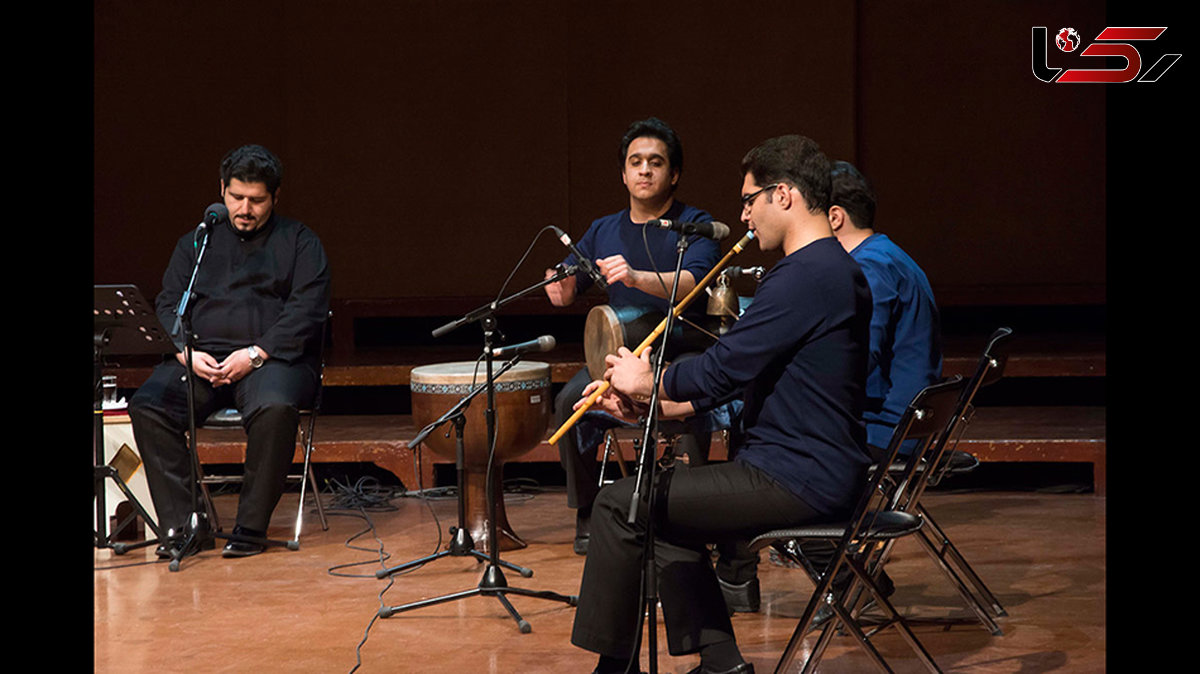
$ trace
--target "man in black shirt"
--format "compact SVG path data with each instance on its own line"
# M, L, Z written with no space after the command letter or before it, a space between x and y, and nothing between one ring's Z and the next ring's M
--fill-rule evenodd
M236 405L247 434L245 472L233 535L265 538L270 516L279 500L294 452L299 408L311 404L319 379L319 333L329 310L330 276L326 255L316 234L301 223L276 214L282 173L280 160L262 146L248 145L230 151L220 165L221 193L230 218L210 227L183 326L190 325L196 425L216 410ZM205 511L200 503L193 503L192 459L186 438L188 428L187 329L171 335L178 353L158 366L130 400L129 411L136 440L145 465L148 485L161 524L173 540L157 549L160 556L169 557L192 513ZM181 236L163 278L163 288L155 302L159 320L168 331L174 330L179 302L188 287L201 249L196 231ZM222 551L225 557L249 556L264 551L261 544L233 538Z

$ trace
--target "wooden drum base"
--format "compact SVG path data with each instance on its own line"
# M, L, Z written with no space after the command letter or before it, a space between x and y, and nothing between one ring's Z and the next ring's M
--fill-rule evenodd
M476 549L486 554L491 552L488 524L488 514L484 471L466 472L464 502L465 524ZM508 521L501 487L503 466L497 466L492 470L495 482L497 536L500 540L500 551L521 549L527 547L527 543L514 532Z

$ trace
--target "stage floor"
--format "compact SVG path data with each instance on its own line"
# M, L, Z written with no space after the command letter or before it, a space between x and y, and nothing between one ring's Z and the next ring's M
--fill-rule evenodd
M118 556L110 550L94 550L94 667L96 672L490 672L591 672L596 657L568 643L575 608L554 601L510 595L514 607L533 628L525 635L495 597L474 596L377 619L378 609L475 588L485 566L465 557L446 557L408 572L378 580L374 572L434 553L457 518L454 499L391 498L391 510L338 509L328 512L331 528L323 532L311 507L298 551L275 548L249 559L223 559L217 549L186 559L177 573L153 556L153 545ZM1008 611L1001 636L992 636L977 624L917 626L918 636L943 670L979 672L1099 672L1106 668L1106 614L1105 499L1089 494L990 491L938 492L926 494L926 505ZM534 570L530 578L505 570L508 586L576 594L585 559L572 553L574 519L561 487L507 495L506 508L511 527L530 544L525 549L503 553L503 560ZM733 622L743 654L761 672L771 672L813 588L801 571L773 565L764 552L759 566L764 608L757 614L735 614ZM906 615L925 618L970 617L966 608L915 541L898 543L888 569L898 588L892 600ZM838 636L824 657L821 672L874 671L850 637ZM894 629L873 639L898 671L924 671ZM668 656L660 619L658 671L682 674L695 667L698 656ZM286 494L273 519L271 536L290 538L297 494ZM214 498L222 523L231 528L237 496L225 495Z

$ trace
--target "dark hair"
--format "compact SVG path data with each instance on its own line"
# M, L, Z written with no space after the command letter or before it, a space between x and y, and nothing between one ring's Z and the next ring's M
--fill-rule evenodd
M222 185L228 187L232 178L245 182L264 182L268 191L273 195L279 188L282 178L282 164L276 156L264 147L259 145L249 144L234 149L227 153L220 165L220 174Z
M667 147L669 166L671 170L681 173L683 166L683 152L681 143L675 131L665 122L655 117L651 117L647 119L633 122L622 137L619 150L619 164L624 166L630 144L639 137L651 137L661 140Z
M857 228L873 228L876 209L876 196L868 180L851 163L844 161L835 161L833 165L831 176L832 184L831 204L842 207Z
M751 174L757 185L764 186L774 183L785 183L797 188L806 201L809 211L815 213L828 211L831 189L830 162L814 140L799 135L787 135L769 139L749 151L742 160L742 174Z

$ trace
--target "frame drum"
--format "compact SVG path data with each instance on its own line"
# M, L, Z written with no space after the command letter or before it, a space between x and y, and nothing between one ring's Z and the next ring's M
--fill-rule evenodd
M492 470L497 531L501 550L522 549L527 544L512 531L507 521L501 485L503 462L533 450L545 437L551 413L551 368L546 362L518 362L495 382L495 449ZM487 522L487 470L488 456L486 419L487 391L481 391L464 411L463 446L463 469L465 522L476 548L485 553L490 552ZM486 363L463 361L415 367L411 372L412 411L414 424L421 428L435 421L476 387L486 382ZM423 443L440 456L456 461L456 441L454 427L451 422L429 434Z
M595 380L601 379L606 369L605 356L616 353L620 345L633 350L660 325L666 314L640 307L629 307L615 308L610 305L597 305L590 310L586 318L584 330L584 344L586 364L590 376ZM682 317L676 317L673 333L668 340L668 361L683 353L703 351L717 341L720 317L704 316L702 329L685 322ZM688 316L694 322L698 319L694 316Z

